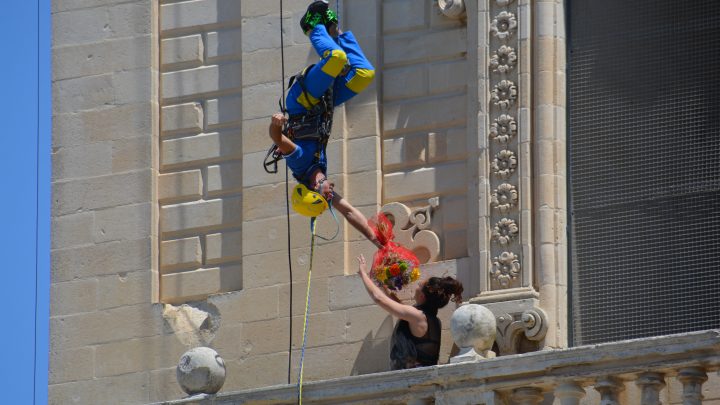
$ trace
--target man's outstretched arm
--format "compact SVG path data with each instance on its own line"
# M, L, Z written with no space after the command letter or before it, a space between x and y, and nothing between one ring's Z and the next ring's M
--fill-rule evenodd
M382 248L383 246L377 238L375 234L368 224L365 216L340 195L335 194L333 201L333 205L347 220L351 225L359 231L378 248Z
M269 128L269 134L272 140L283 155L287 155L291 153L295 150L296 146L289 138L282 134L282 129L287 119L282 113L278 112L278 113L273 114Z

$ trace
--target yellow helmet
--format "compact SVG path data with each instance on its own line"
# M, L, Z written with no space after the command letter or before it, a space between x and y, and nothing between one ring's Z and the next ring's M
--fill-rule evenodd
M310 190L304 184L297 184L293 190L291 198L291 205L296 212L302 215L310 217L316 217L323 213L328 207L328 204L321 194Z

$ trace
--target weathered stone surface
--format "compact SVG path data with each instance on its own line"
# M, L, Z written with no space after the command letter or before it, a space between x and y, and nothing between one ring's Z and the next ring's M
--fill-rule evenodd
M50 385L58 384L75 381L90 380L94 379L95 352L95 348L90 347L58 351L49 353L50 364L67 364L72 366L62 367L50 367L48 376Z
M107 377L151 370L172 366L187 348L174 335L163 335L129 340L98 345L95 349L95 371L96 377Z
M426 61L430 59L445 56L459 55L466 51L467 37L466 29L462 29L456 29L431 32L425 35L418 35L412 32L402 35L393 36L383 41L385 59L383 63L390 64L411 61Z
M207 43L206 48L208 61L212 61L215 59L239 58L242 53L242 44L241 29L232 29L230 30L226 30L210 32L207 33Z
M104 403L108 405L122 405L130 403L147 403L149 399L149 380L147 372L140 372L105 378L100 378L60 384L53 384L48 387L48 403L55 405L76 403L81 404L94 404L99 398L103 398Z
M242 162L234 162L229 162L218 165L209 166L207 169L207 188L208 196L212 197L218 195L237 193L243 190Z
M151 34L151 6L143 2L130 3L89 8L57 13L53 15L53 33L52 38L54 47L66 45L94 43L106 40Z
M94 242L99 243L122 240L132 240L142 238L150 234L151 225L152 209L151 203L142 203L144 204L130 205L99 210L94 212L95 219L94 224Z
M152 272L148 270L141 270L143 271L123 272L113 275L98 277L97 296L97 303L96 305L98 309L107 309L146 303L150 302L152 290L154 286L152 283Z
M162 96L164 100L183 97L192 96L199 94L210 93L232 89L238 89L242 86L241 79L241 63L228 63L228 64L205 66L192 69L165 73L162 74Z
M351 276L345 276L333 277L329 279L329 304L331 310L345 309L364 306L373 305L374 303L367 293L363 284L356 274Z
M141 270L149 270L151 266L151 238L143 238L144 239L113 242L85 246L76 248L60 249L51 251L52 281L53 283L91 277L100 275L119 274Z
M230 232L219 233L207 235L205 243L206 249L205 255L207 264L214 264L226 262L237 261L242 259L242 235L240 231L232 231Z
M174 200L191 199L199 199L202 195L202 178L200 170L190 170L186 171L158 175L158 199L162 202L169 202Z
M152 103L139 103L119 106L99 106L95 109L79 112L55 114L53 118L53 147L60 148L68 146L83 146L93 143L119 139L129 139L143 137L149 137L152 132Z
M187 394L192 395L200 393L209 394L215 394L221 389L225 379L225 365L223 360L215 350L205 347L200 347L189 350L181 357L177 367L177 372L178 382Z
M411 171L388 174L384 176L385 198L390 200L401 197L405 197L415 195L429 195L451 191L463 190L466 186L466 169L465 162L440 165Z
M94 311L96 306L98 287L98 281L95 279L72 281L52 284L50 292L50 315L52 316Z
M201 132L203 124L203 113L202 104L195 102L165 106L161 108L162 128L163 134L167 134L179 132Z
M202 263L202 251L200 242L200 238L196 236L188 238L164 241L161 244L161 257L160 261L161 269L168 270L182 268L187 268L200 267Z
M53 234L61 237L52 238L51 243L51 249L58 249L76 247L93 243L93 229L95 225L95 214L92 212L84 212L82 213L68 215L53 218L52 223L52 230Z
M208 161L226 160L241 157L241 138L239 133L234 131L227 132L213 133L175 139L166 140L162 142L161 163L164 166L171 166L195 164Z
M63 215L81 211L99 209L146 202L150 200L151 171L149 169L77 180L59 181L53 182L53 215Z
M206 102L206 112L208 129L211 129L232 126L239 124L242 118L242 99L238 96L229 96L216 99L211 99Z
M161 24L160 29L164 31L196 26L230 24L236 24L239 20L241 16L241 4L235 0L193 0L184 2L165 4L160 7L161 19L160 17Z
M113 173L119 173L143 169L151 167L152 157L152 138L147 136L143 137L129 138L112 141L112 158L111 160Z
M211 294L226 292L236 291L242 288L242 269L238 266L227 266L214 268L197 270L179 273L166 274L161 276L161 290L160 294L163 302L173 303L201 299Z
M255 321L273 319L278 317L278 286L272 286L264 288L244 289L240 291L236 291L230 294L222 294L209 297L208 302L216 306L222 318L224 324L236 324Z
M205 229L216 229L222 227L230 227L239 225L242 220L241 200L237 197L194 202L163 206L160 211L161 229L163 233L182 231L188 231L196 228Z
M53 76L55 80L59 80L97 75L144 67L149 68L151 64L150 54L152 41L149 35L135 37L123 38L83 45L69 45L56 48L53 54Z
M202 63L203 59L204 49L201 35L196 34L194 35L165 39L161 41L161 53L162 57L161 64L168 65L180 63L193 63L197 64Z

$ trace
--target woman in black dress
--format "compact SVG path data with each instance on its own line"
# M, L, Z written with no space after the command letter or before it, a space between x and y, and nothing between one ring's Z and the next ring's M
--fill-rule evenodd
M406 305L399 302L396 297L390 296L373 282L368 274L365 258L361 255L357 259L359 263L358 271L368 293L374 302L393 316L400 319L393 334L391 351L390 356L393 370L436 365L439 359L441 332L441 323L437 316L438 310L448 304L451 298L455 303L460 303L463 290L462 284L451 277L432 277L419 283L414 295L415 305Z

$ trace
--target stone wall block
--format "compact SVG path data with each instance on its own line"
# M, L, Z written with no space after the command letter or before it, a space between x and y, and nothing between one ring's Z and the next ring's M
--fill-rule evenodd
M277 318L268 320L246 323L243 324L243 333L241 337L236 337L234 344L240 347L242 351L243 357L255 356L279 352L283 350L287 351L288 339L288 319ZM287 364L285 368L287 371Z
M242 149L245 154L260 152L266 153L272 143L268 130L270 122L270 115L268 115L271 111L270 110L266 116L260 118L244 120L242 124ZM280 162L278 167L284 172L284 162ZM283 175L283 182L284 180L284 173Z
M112 75L99 75L58 81L54 81L52 86L53 108L53 114L71 112L76 112L93 109L103 105L112 104L115 102L115 93L113 87Z
M466 97L463 95L442 98L428 99L422 99L419 101L385 104L383 111L383 126L385 133L398 130L409 130L414 128L433 127L443 126L455 124L463 124L466 119L466 112L465 108L458 108L457 106L466 106Z
M51 350L63 350L113 342L118 342L135 338L148 337L164 333L164 329L160 306L151 306L146 303L132 306L125 306L109 310L72 315L51 317L50 322L50 333ZM108 319L113 319L113 322L108 322Z
M58 0L51 3L51 11L53 14L59 12L68 11L101 6L110 6L129 2L134 0Z
M180 204L163 206L160 211L161 231L167 233L181 231L189 231L195 229L216 229L222 227L238 226L242 220L241 199L237 197L230 198L184 203Z
M234 387L238 390L259 387L264 387L287 383L287 371L288 357L286 344L284 352L255 356L250 356L240 361L226 363L227 371L226 387Z
M131 138L116 140L112 142L112 173L119 173L142 169L151 167L152 155L151 149L152 138L148 137L140 137L136 138Z
M278 82L267 83L255 85L243 88L242 99L242 114L243 120L256 118L269 117L278 105L278 101L282 93L281 84ZM274 109L269 111L268 108Z
M381 202L381 172L377 170L376 170L353 174L348 176L348 183L351 185L344 196L355 206L373 205Z
M222 267L161 275L161 290L160 294L162 302L170 303L185 302L196 299L201 299L211 294L235 291L242 289L242 269L239 265Z
M228 232L206 235L206 264L215 264L224 262L237 261L242 259L242 233L239 231L234 231L232 232Z
M207 51L207 58L209 62L226 59L235 58L239 59L242 53L242 44L241 29L231 29L227 30L207 32L207 43L206 47Z
M279 182L284 182L285 163L282 161L278 163L278 173L275 174L267 173L262 169L263 162L266 155L266 150L257 152L243 154L242 167L243 183L244 187L251 187L263 185L275 184ZM293 179L291 174L289 171L289 179ZM269 142L269 136L267 139Z
M279 251L287 249L287 221L285 216L243 222L243 254L247 255ZM291 248L306 247L310 240L308 218L295 214L291 211L290 223L291 233Z
M203 123L203 109L201 104L196 102L182 104L165 106L161 110L162 133L165 135L180 132L198 132L202 131Z
M337 311L333 312L313 313L308 316L308 330L306 344L306 348L324 346L343 343L345 341L346 321L346 314L342 311ZM304 314L294 317L294 325L300 325L296 328L293 328L292 345L293 349L298 349L302 348ZM304 301L302 307L304 311Z
M239 125L242 119L242 101L240 96L229 96L216 99L211 99L206 102L206 112L208 129L212 129Z
M328 290L330 311L338 310L364 306L373 305L374 303L365 290L365 288L358 276L354 275L352 276L345 276L333 277L329 279L329 285Z
M153 72L149 69L138 69L136 70L125 71L113 74L112 83L115 93L115 104L119 105L139 103L145 102L151 99L154 86Z
M53 47L100 42L111 39L134 37L145 34L149 35L151 31L151 7L143 3L127 3L111 6L90 8L57 13L53 15Z
M240 291L236 291L231 294L216 295L208 298L208 302L216 306L225 325L273 319L278 317L279 288L277 285L264 288L244 289ZM246 331L251 329L249 326Z
M427 69L425 65L412 65L383 69L382 92L382 100L389 101L396 99L427 95L429 90L428 77Z
M427 156L428 146L427 142L428 138L426 134L410 134L399 138L392 138L383 140L383 163L385 167L396 165L401 165L405 166L421 164L427 162Z
M50 367L48 371L49 385L59 384L67 382L86 380L91 380L94 378L95 350L92 346L83 348L57 351L49 354L51 365L56 365L71 364L71 367Z
M57 150L52 153L53 177L56 180L60 180L107 175L112 173L112 145L109 141L89 144L55 149Z
M372 136L370 137L352 139L345 143L348 152L347 157L347 173L352 173L377 170L380 166L380 160L379 141L377 137Z
M181 398L187 395L181 388L177 381L177 365L173 366L173 367L149 371L150 377L149 381L150 389L150 403L162 402L167 400L169 398Z
M150 390L148 372L139 372L118 376L58 384L53 384L48 387L48 404L89 404L96 403L99 397L103 399L105 405L120 405L132 403L148 403Z
M452 163L414 170L409 172L398 172L384 175L385 198L389 200L396 198L405 197L415 195L435 195L455 190L464 190L466 187L466 177L467 171L465 162L460 162L456 163Z
M468 78L467 74L468 70L468 64L466 59L454 60L456 61L434 63L428 66L428 74L429 90L431 94L461 90L466 87Z
M94 240L97 243L122 240L129 240L138 239L150 235L152 219L152 203L143 203L143 204L123 206L100 210L95 211Z
M427 154L429 162L437 162L452 159L463 159L467 154L466 139L467 133L465 128L452 128L454 129L441 130L434 132L428 133L428 150Z
M97 142L112 140L133 138L149 136L152 132L151 121L152 105L148 103L142 103L120 106L105 106L99 109L79 112L71 114L53 114L53 147L79 146Z
M147 338L143 338L105 344L97 346L95 355L96 359L95 377L104 377L113 376L136 372L147 371L177 365L177 361L188 348L175 335L166 335Z
M91 244L94 242L93 235L93 229L95 225L95 213L91 212L82 212L80 213L67 215L52 218L52 233L54 236L51 241L51 249L57 249L68 248Z
M203 40L201 35L197 34L182 37L170 38L161 40L161 63L165 69L167 65L171 65L183 63L197 65L202 64L204 52Z
M51 266L53 270L51 274L53 283L110 274L119 274L141 270L149 270L151 266L151 238L142 238L144 239L105 243L68 249L55 250L51 251Z
M279 80L282 73L280 64L281 60L281 56L278 49L262 49L251 52L243 52L242 59L245 66L264 67L262 68L249 68L243 69L243 85L248 86L262 83L275 82ZM299 72L307 66L318 61L318 56L312 48L307 45L286 45L285 50L285 64L286 84L289 77Z
M241 145L242 141L239 131L224 131L220 132L167 140L162 141L161 156L161 165L165 167L171 167L186 164L197 164L208 161L230 160L241 156Z
M181 199L199 199L202 195L202 178L200 170L191 170L185 171L158 175L158 199L162 202L168 202Z
M430 32L424 35L418 35L414 32L385 38L383 47L384 63L390 65L396 63L414 61L427 61L433 58L448 57L462 54L467 51L467 32L465 28L454 29Z
M102 309L107 309L145 303L149 303L152 286L152 274L148 269L143 271L125 272L120 273L98 278L97 308Z
M209 166L207 169L207 194L212 197L217 195L241 192L243 188L242 179L242 163L235 161L233 162L229 162L218 165Z
M329 295L328 280L324 278L315 279L314 276L311 282L311 293L310 313L320 313L329 311ZM304 315L306 290L307 291L306 272L304 267L298 279L305 279L293 283L292 310L293 317ZM290 299L289 291L290 285L286 284L281 286L279 291L280 295L279 307L280 309L279 316L284 318L288 316ZM302 325L302 321L300 321L299 325Z
M379 26L378 25L381 21L377 12L380 0L365 0L363 1L348 1L344 2L342 7L343 17L343 29L352 30L356 36L360 36L377 35Z
M397 1L386 1L382 2L383 32L404 31L416 30L425 27L426 23L426 15L429 7L426 0L419 1L417 0L399 0Z
M238 89L242 86L241 77L241 63L226 63L228 64L206 66L185 70L163 73L161 93L164 100L187 97L192 97L197 98L199 94L214 93L234 89Z
M275 16L260 16L258 17L242 19L242 50L245 52L251 52L260 49L272 49L280 47L280 37L278 34L280 31L280 20Z
M152 38L148 35L132 37L81 45L69 45L57 47L52 54L53 60L53 76L55 80L97 75L116 72L130 69L149 68L151 63L150 52Z
M245 190L243 194L243 217L245 221L249 221L257 219L264 219L286 215L287 204L285 188L284 182L273 184L253 187ZM294 184L290 183L288 186L288 193L292 192ZM284 181L284 170L278 170L282 175Z
M91 279L51 284L50 295L50 316L65 315L86 312L90 312L96 309L96 305L98 281L95 279Z
M345 311L346 317L346 342L353 342L362 341L368 339L387 339L392 335L395 323L393 317L376 305L372 305L367 307L353 308Z
M177 3L163 4L160 8L160 19L161 23L160 30L166 31L206 25L214 26L231 24L235 25L241 16L241 2L234 0L195 0Z
M188 238L164 241L161 242L161 255L160 259L161 269L166 271L174 269L200 267L202 263L202 251L199 237L196 236Z
M364 137L369 135L374 136L379 136L380 132L378 127L379 121L379 116L378 105L375 103L367 104L355 105L345 108L347 134L349 138Z

